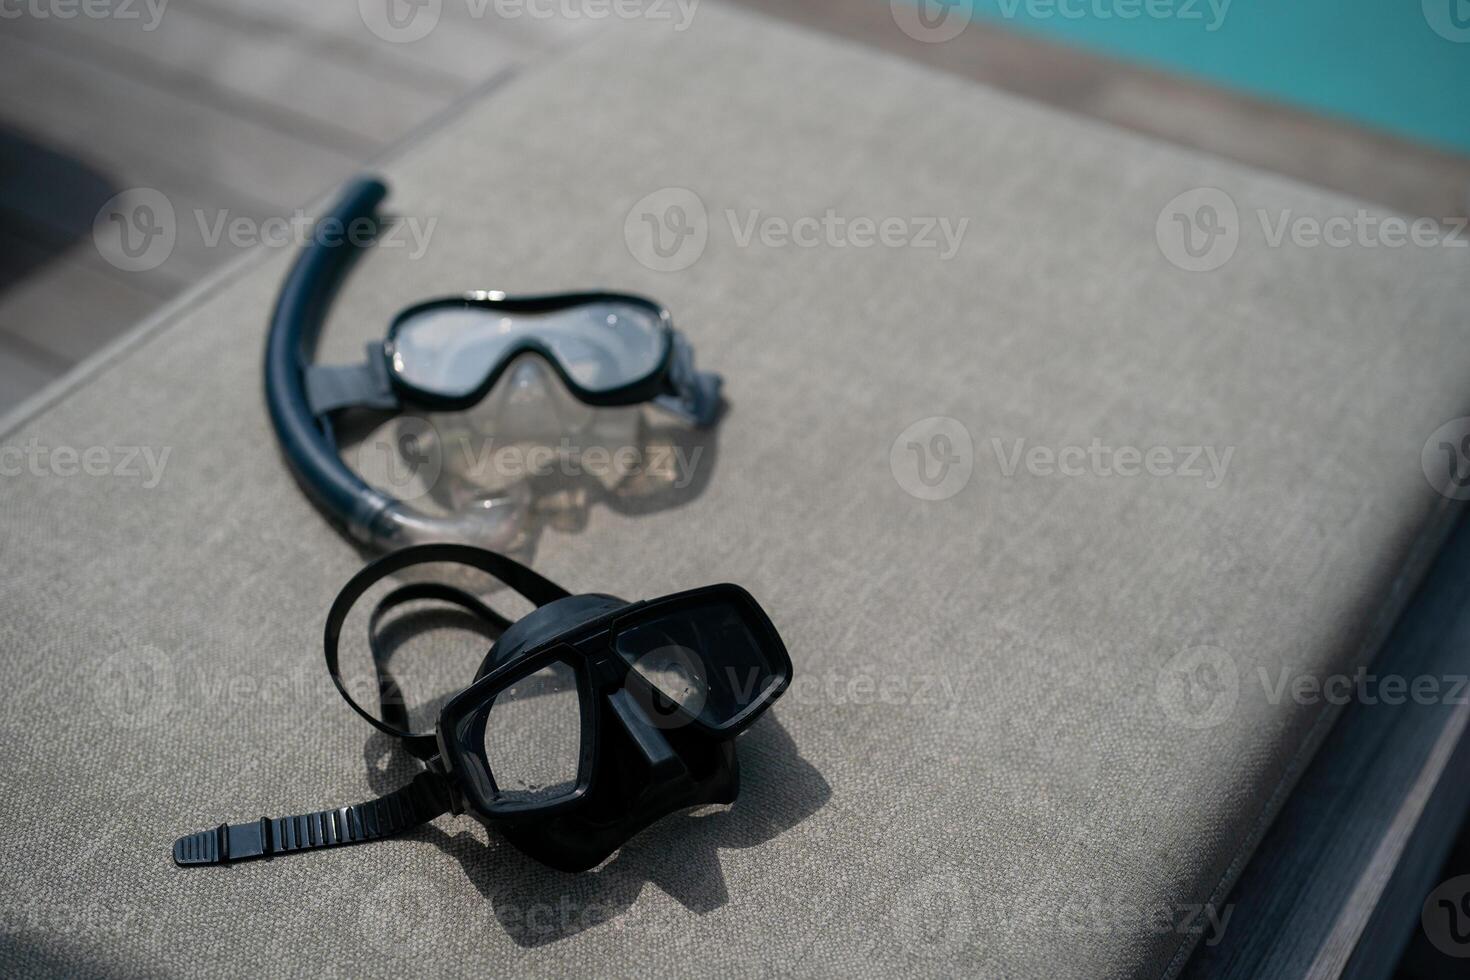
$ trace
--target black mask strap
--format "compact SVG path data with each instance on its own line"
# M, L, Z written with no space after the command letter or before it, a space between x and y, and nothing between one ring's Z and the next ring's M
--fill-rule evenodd
M477 547L454 544L427 544L407 548L382 556L357 573L341 590L328 613L324 637L327 670L339 692L353 710L380 731L403 741L407 749L418 758L427 759L437 752L435 736L425 733L416 733L393 722L406 722L406 717L381 718L356 703L341 677L339 665L339 645L340 633L350 611L359 598L383 578L414 565L438 562L460 564L492 575L538 607L569 596L566 590L512 559ZM391 609L395 596L406 595L411 598L434 598L459 604L493 624L502 624L507 622L468 594L449 587L441 587L435 595L426 595L411 585L402 587L385 600ZM380 682L392 680L379 661L377 666ZM379 693L385 702L392 699L386 696L397 691Z
M438 771L428 770L420 773L408 786L370 802L297 816L271 819L264 817L255 822L226 825L180 838L173 846L173 858L179 866L212 865L377 840L402 833L451 810L451 800L446 778Z
M411 728L406 699L390 667L393 650L385 649L380 640L382 618L393 609L406 603L427 600L458 606L489 627L502 632L511 625L511 621L491 608L474 595L456 587L437 582L427 581L412 583L399 587L380 600L369 621L369 643L377 676L380 701L379 712L384 723L393 728L406 732ZM423 762L438 754L434 739L423 736L409 736L403 740L408 751Z
M431 760L435 752L435 736L409 732L396 680L387 669L389 657L373 640L380 615L396 606L414 600L435 600L460 606L493 627L504 630L511 622L470 593L442 583L418 582L403 585L381 600L370 624L370 637L381 690L383 717L382 721L353 702L340 677L337 654L340 631L352 604L376 582L409 566L431 562L459 563L489 573L539 607L570 595L565 590L512 559L475 547L450 544L433 544L412 547L381 557L353 577L338 596L329 614L324 635L328 672L350 706L382 732L402 739L407 749L420 759ZM456 808L454 790L435 760L407 786L374 801L302 815L220 826L177 839L172 855L179 866L212 865L383 839L410 830Z

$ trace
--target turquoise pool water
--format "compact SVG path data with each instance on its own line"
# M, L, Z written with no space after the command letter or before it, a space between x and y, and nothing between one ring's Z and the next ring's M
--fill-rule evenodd
M944 3L968 5L973 18L1152 66L1193 75L1223 86L1344 118L1407 137L1470 154L1470 0L907 0L928 6L928 21L936 21Z

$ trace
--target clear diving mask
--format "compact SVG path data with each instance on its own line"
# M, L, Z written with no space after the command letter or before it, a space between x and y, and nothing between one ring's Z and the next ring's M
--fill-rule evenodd
M584 406L605 407L652 403L695 428L714 425L720 406L721 377L695 369L693 349L663 308L642 297L605 291L516 298L490 290L421 302L403 311L391 322L386 339L368 345L366 361L355 365L312 364L313 351L330 301L366 233L377 227L376 209L388 190L376 179L360 178L349 183L289 272L273 312L265 365L266 392L273 425L295 477L316 504L357 538L384 548L448 539L504 548L511 539L506 527L474 509L447 517L426 513L366 481L341 460L333 424L339 414L356 409L395 414L410 408L427 412L465 412L482 403L506 374L533 359L551 371L565 391Z

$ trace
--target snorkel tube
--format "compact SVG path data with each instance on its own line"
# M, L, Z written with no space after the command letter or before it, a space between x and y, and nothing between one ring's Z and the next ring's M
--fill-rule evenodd
M272 315L265 357L265 392L271 420L286 460L301 487L319 508L364 541L376 541L387 529L382 520L394 501L369 486L339 458L328 426L311 412L305 388L305 366L311 362L327 309L356 253L346 232L376 223L375 208L387 195L387 186L374 178L353 179L327 215L323 217L284 281Z
M370 176L352 179L318 224L284 281L271 318L265 358L265 393L272 424L287 462L300 487L320 510L362 542L384 549L435 541L458 541L494 549L507 547L515 532L514 521L492 519L488 508L450 518L427 515L368 485L341 460L329 419L312 411L306 378L330 304L359 250L377 231L379 220L376 210L389 191L385 183Z

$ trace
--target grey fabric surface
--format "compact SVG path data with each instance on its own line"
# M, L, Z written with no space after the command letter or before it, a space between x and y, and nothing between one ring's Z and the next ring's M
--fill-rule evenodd
M1269 248L1252 213L1354 214L1358 204L1045 111L894 61L702 4L689 32L625 24L562 60L518 78L389 166L395 213L440 220L424 257L379 248L356 270L333 313L323 356L347 361L409 300L480 286L526 293L606 284L659 297L726 381L729 407L691 491L636 508L589 502L582 519L543 529L533 548L536 568L571 588L649 596L722 579L747 585L781 628L803 682L744 740L744 795L732 810L665 820L596 872L570 877L537 867L463 817L403 840L231 868L177 871L167 858L173 837L217 822L300 812L373 796L376 742L325 683L318 641L327 604L362 560L304 501L277 457L259 389L264 323L289 252L258 255L74 391L6 434L5 446L167 448L162 477L7 475L0 512L0 680L6 697L2 971L180 975L315 974L680 975L687 972L1105 977L1168 971L1195 940L1175 910L1219 897L1322 729L1324 708L1265 697L1255 671L1346 672L1364 662L1447 510L1421 472L1420 449L1436 427L1470 408L1464 254L1445 249ZM971 219L954 258L923 248L740 247L724 213L819 217L830 208L845 216ZM991 443L1087 447L1094 437L1111 446L1236 447L1224 478L1006 474ZM1166 201L1201 185L1226 190L1244 215L1238 253L1219 271L1190 274L1164 259L1154 228ZM659 273L634 260L624 230L635 201L667 187L692 189L709 212L708 248L687 270ZM946 500L920 499L902 432L930 416L961 421L975 444L969 483ZM1223 711L1174 696L1166 668L1199 647L1223 651L1239 690Z

